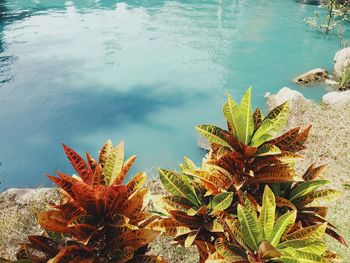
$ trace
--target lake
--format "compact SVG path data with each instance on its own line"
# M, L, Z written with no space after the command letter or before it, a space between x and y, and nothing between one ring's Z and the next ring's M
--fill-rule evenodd
M125 141L127 155L138 154L138 159L132 171L149 170L159 166L171 169L175 168L185 155L199 163L204 153L197 147L197 135L193 126L205 123L224 125L222 110L226 89L239 99L249 85L253 86L253 105L266 109L264 96L266 92L276 92L285 85L299 90L308 98L318 101L326 91L326 87L321 86L301 88L292 84L291 79L301 73L317 67L322 67L332 71L333 56L340 46L338 37L323 35L311 30L302 19L311 16L318 7L300 4L292 0L230 0L180 1L142 0L138 1L86 0L65 1L61 0L0 0L0 163L0 178L3 182L0 187L31 187L50 184L43 175L58 170L72 174L73 170L66 159L60 143L68 144L82 154L87 150L96 156L100 147L108 138L116 143L121 140Z

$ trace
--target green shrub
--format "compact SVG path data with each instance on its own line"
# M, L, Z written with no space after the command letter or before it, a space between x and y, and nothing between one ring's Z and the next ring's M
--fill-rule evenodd
M295 128L278 135L287 123L289 111L289 106L287 102L275 107L265 118L259 108L253 113L251 105L251 89L249 88L243 97L240 104L236 103L229 95L223 109L228 126L227 131L213 125L201 125L197 127L198 132L210 142L211 148L200 168L185 158L185 164L180 166L180 173L170 172L171 176L165 175L162 169L160 175L164 187L170 195L164 198L182 200L163 207L166 212L164 218L154 223L155 229L165 232L171 232L176 242L185 246L196 245L200 255L200 262L218 260L224 256L227 251L220 254L219 248L225 247L224 243L232 246L235 253L229 255L228 262L233 262L233 258L245 262L259 262L264 259L271 260L279 255L283 262L304 262L302 258L315 258L314 262L320 262L337 257L332 253L325 250L316 252L302 247L303 252L294 252L287 248L278 247L279 243L273 242L265 236L255 242L253 247L242 243L242 232L251 232L250 228L243 229L237 226L239 222L242 228L241 216L246 215L251 223L252 219L262 222L253 232L258 236L264 234L265 221L260 219L264 204L262 196L271 188L277 196L273 195L273 209L278 218L284 218L281 214L292 217L290 227L283 230L284 234L301 233L321 228L323 233L316 238L322 239L325 232L339 241L346 245L345 240L336 232L336 228L325 220L325 216L328 209L324 206L319 207L314 204L318 201L328 201L340 193L331 189L317 189L322 186L328 184L328 181L315 179L322 173L322 167L311 166L301 178L297 176L294 168L297 160L302 157L297 153L305 149L305 145L311 126L300 132L300 128ZM210 205L219 196L225 196L224 206L219 206L215 211L215 206ZM309 240L302 244L323 243L319 240ZM260 250L260 244L265 252L272 255L263 257ZM181 208L182 219L176 214ZM305 236L299 236L297 244ZM300 254L301 259L294 260ZM208 223L214 226L213 228L208 227Z
M350 66L347 66L341 76L340 83L340 89L343 90L348 89L350 85Z

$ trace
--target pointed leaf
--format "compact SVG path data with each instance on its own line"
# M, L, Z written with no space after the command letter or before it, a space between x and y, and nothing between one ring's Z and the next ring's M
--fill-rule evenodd
M314 191L310 193L299 198L295 199L295 203L297 203L297 207L300 207L308 205L312 205L321 204L324 202L334 201L333 200L341 195L341 192L336 190L330 189L324 189L326 190L322 190Z
M108 157L113 149L113 145L111 140L108 140L103 146L101 150L100 151L99 155L99 159L98 163L100 163L103 169L105 165L105 163Z
M254 132L258 129L264 118L262 111L258 108L257 107L253 115L254 125Z
M260 172L256 174L252 180L257 183L275 183L288 182L292 182L294 177L294 174L288 171L284 172L283 171L281 172L276 171L274 172Z
M304 174L302 177L304 180L305 181L309 181L313 180L318 177L325 173L327 169L327 167L326 165L322 165L318 167L315 167L315 164L312 164Z
M227 141L225 136L224 135L225 131L220 128L213 125L200 125L196 127L196 129L201 135L212 143L213 143L225 146L231 148L230 144Z
M262 259L268 259L277 258L283 255L281 253L267 241L265 240L263 240L259 246L259 249L258 254L261 255Z
M83 180L85 182L90 185L92 182L93 177L93 173L89 165L85 163L84 159L72 149L64 144L63 145L64 151L69 160L74 168L77 172L78 174Z
M266 134L273 135L279 132L286 124L287 123L290 109L289 107L289 103L288 101L273 109L266 117L263 121L258 129L255 133L252 139L252 146L260 146L256 143L259 139L259 138Z
M173 210L171 211L170 212L172 216L173 216L175 220L187 227L199 227L204 223L202 217L198 216L191 216L187 215L187 213L179 211Z
M114 183L115 184L122 184L128 172L135 161L137 157L134 155L132 156L131 156L125 161L121 170L117 177L115 178Z
M244 123L239 105L235 102L229 94L227 94L227 98L228 97L227 101L224 105L223 110L224 115L228 122L233 128L236 135L239 140L240 141L244 143L245 141L245 128Z
M323 239L324 234L327 227L327 223L323 223L323 224L314 225L310 226L297 230L296 231L292 233L287 235L285 238L287 240L299 239L308 238L316 238Z
M219 211L223 211L228 208L231 204L233 200L233 192L225 192L214 196L214 197L211 202L211 206L212 210L211 214L214 214Z
M257 223L252 214L246 209L243 206L239 205L237 209L239 222L240 222L241 230L244 240L248 246L254 250L254 251L258 251L258 247L262 239L261 233L259 231Z
M305 238L303 239L298 239L286 241L282 243L279 244L276 248L281 250L288 247L291 247L297 250L309 252L311 252L318 255L322 255L325 253L326 249L325 243L322 239L316 238Z
M198 231L194 231L189 233L188 232L184 245L185 249L186 248L190 247L194 242L198 234Z
M297 212L295 210L286 213L279 217L275 224L268 240L271 244L273 246L277 246L279 243L282 236L294 223L296 219Z
M294 252L292 255L292 257L286 256L284 256L278 259L285 263L295 263L293 262L302 263L327 263L328 261L321 256L317 255L316 254L304 251L294 250ZM297 261L294 260L297 259Z
M104 172L108 185L111 185L119 174L122 168L123 163L124 159L124 142L122 141L121 143L116 146L117 147L111 150L109 155L107 158L104 168Z
M232 245L226 240L222 238L218 238L215 242L215 247L217 251L225 260L229 260L229 262L235 262L235 260L243 260L243 258L239 255L236 253L237 249L237 247Z
M267 240L269 238L271 233L273 229L275 218L275 211L276 207L275 198L274 194L268 186L266 184L265 189L263 195L262 207L261 208L260 215L258 221L258 225L262 234L262 238Z
M176 196L180 196L189 199L194 205L198 205L198 202L195 193L192 191L195 191L186 185L186 184L180 176L174 172L163 169L159 169L159 171L160 179L165 189L170 193Z
M240 109L242 117L244 130L243 128L243 132L244 136L242 143L243 141L246 145L250 142L252 135L254 131L254 123L252 110L251 103L251 87L249 87L246 92L242 98L240 105Z
M293 189L289 196L290 201L292 201L309 193L315 190L321 186L323 186L331 183L330 181L326 180L312 180L314 181L301 182L298 186Z

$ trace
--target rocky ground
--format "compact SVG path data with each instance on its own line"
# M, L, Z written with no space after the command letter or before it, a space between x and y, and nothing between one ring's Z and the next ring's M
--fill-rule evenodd
M308 142L308 148L304 153L304 159L299 162L298 169L301 173L312 163L322 164L327 163L329 168L326 178L333 181L333 187L343 191L342 198L330 204L329 220L339 227L339 231L350 243L350 141L350 101L344 101L340 103L320 105L304 99L300 93L284 88L275 96L270 96L267 101L271 107L287 99L291 100L292 106L289 128L300 126L305 127L312 123L312 132ZM37 189L13 189L0 194L0 256L13 259L19 244L25 242L28 234L37 234L42 231L36 222L35 216L37 212L48 208L47 203L58 200L57 190L48 188L41 188ZM172 246L169 240L161 238L153 243L151 249L152 253L162 255L171 262L182 263L198 262L198 255L194 249L188 250ZM332 239L328 239L330 248L338 253L343 257L345 262L349 261L350 255L350 249L340 245Z
M350 146L350 142L348 139L350 135L350 100L340 99L333 103L325 103L317 104L305 99L300 93L284 88L275 96L269 96L268 101L269 106L273 107L288 98L291 99L292 109L288 125L289 128L298 127L304 128L311 124L312 128L310 136L307 143L308 148L303 153L304 159L298 162L297 168L301 173L307 169L310 164L315 163L319 165L324 164L328 165L328 171L325 177L333 182L333 188L343 191L342 196L336 201L329 204L328 220L339 227L339 233L344 236L348 243L350 242ZM329 237L327 240L331 250L335 251L341 255L345 262L350 262L350 249L343 246ZM336 96L340 96L346 92L341 92Z

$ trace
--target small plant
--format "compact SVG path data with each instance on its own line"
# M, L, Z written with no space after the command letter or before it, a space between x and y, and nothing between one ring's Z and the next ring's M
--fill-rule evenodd
M200 262L204 262L209 255L210 251L214 252L214 241L223 234L224 230L218 221L220 213L227 212L233 201L234 194L230 192L213 193L208 185L201 184L202 181L194 180L183 172L186 171L197 169L192 161L185 157L185 163L180 166L180 173L161 169L159 171L161 182L170 195L166 196L161 196L157 206L162 213L163 218L150 224L150 228L160 231L165 235L174 237L175 242L185 247L196 246L200 254ZM156 198L152 199L157 203Z
M314 17L309 17L304 19L307 25L323 33L328 34L332 31L338 28L339 32L343 31L342 25L349 21L350 8L350 4L348 1L330 0L321 1L321 7L324 9L320 12L315 12Z
M294 183L284 184L273 184L271 186L276 196L276 204L282 211L291 210L297 211L297 220L304 226L308 226L323 223L327 223L326 233L334 238L347 247L345 240L336 232L337 228L325 219L328 210L327 206L319 206L319 205L337 198L341 192L333 189L319 189L319 188L330 184L330 181L318 178L323 174L326 169L325 165L317 167L313 163L302 176L302 181L298 181Z
M338 195L338 191L327 189L319 190L318 188L329 183L325 180L316 180L324 168L312 166L305 172L302 180L296 176L294 166L296 161L302 157L297 153L303 150L311 127L302 131L298 128L291 129L278 136L288 120L289 108L288 102L279 105L265 117L258 108L253 114L251 104L251 87L244 95L239 105L229 95L223 109L228 126L227 130L211 125L201 125L196 128L210 143L211 148L200 168L186 158L178 173L161 170L160 177L164 187L171 196L163 197L166 204L163 209L165 218L152 224L155 230L171 233L176 243L186 246L196 245L200 254L200 262L307 262L292 260L296 258L314 259L310 262L325 262L336 256L326 250L322 239L325 232L345 245L345 240L336 232L336 228L325 220L326 206L315 206L316 201L328 200ZM213 205L213 201L222 197L225 205ZM284 227L272 234L272 228L282 225ZM295 239L318 238L300 242ZM266 213L271 213L271 218L267 219ZM323 248L318 250L314 249L313 245ZM315 231L320 234L310 236ZM271 192L270 188L275 192L276 196ZM278 218L275 223L275 214Z
M264 118L259 108L252 115L251 108L251 88L249 88L243 97L239 106L229 95L223 110L228 123L228 130L209 125L202 125L197 127L198 131L211 142L211 150L205 162L212 166L211 172L207 171L207 178L212 178L216 174L218 178L228 178L224 184L218 184L219 180L215 181L214 185L225 190L234 192L241 196L245 193L256 205L261 199L265 184L270 185L277 195L278 206L298 210L298 217L305 226L319 222L327 222L324 218L326 212L324 208L320 209L314 207L308 208L313 201L329 199L338 195L339 191L327 190L313 191L328 182L324 180L320 180L309 182L301 182L295 177L294 162L301 157L297 153L305 149L305 145L311 126L300 133L300 128L295 128L285 132L279 136L275 136L285 125L288 119L289 111L288 101L275 108ZM322 171L322 167L311 166L303 177L305 181L314 180ZM337 234L333 225L329 224L327 233L345 245L345 241ZM188 174L195 175L196 171ZM213 174L212 169L218 171ZM296 199L294 194L298 195Z
M23 244L17 256L18 260L29 260L36 262L165 262L159 257L146 255L148 244L158 236L159 232L145 228L155 218L145 211L147 188L142 188L147 176L143 173L139 173L125 185L122 184L137 156L132 156L124 162L124 147L122 142L114 148L110 140L101 149L97 162L87 153L87 162L73 150L64 144L64 150L68 158L78 174L71 176L58 172L59 177L47 176L62 189L62 203L57 205L53 204L53 210L43 212L38 215L39 224L47 231L48 236L29 236L30 244Z
M198 132L211 142L211 150L207 157L207 163L219 169L222 174L230 179L232 184L227 186L245 191L249 188L253 188L266 183L271 183L292 182L295 174L290 164L300 157L296 153L304 149L304 144L309 133L310 127L301 132L299 128L293 129L276 138L276 135L286 125L289 114L289 106L288 101L273 109L265 118L260 109L256 109L253 115L251 104L251 88L249 88L243 97L239 106L228 94L228 99L223 108L224 115L228 124L228 129L224 130L218 127L211 125L201 125L197 127Z
M328 262L324 256L326 249L323 237L326 225L322 223L311 228L305 228L295 229L296 211L291 211L279 216L275 219L276 206L274 194L267 185L265 187L262 206L258 217L257 212L241 205L238 205L238 220L233 218L226 219L226 223L231 230L232 235L228 234L221 238L216 240L215 245L216 252L210 255L209 259L218 262L239 262L243 263L284 262L293 262L297 263L308 262Z
M350 85L350 66L347 66L341 76L340 81L340 85L339 89L342 90L344 90L349 89Z

